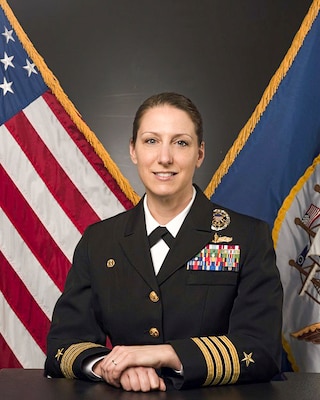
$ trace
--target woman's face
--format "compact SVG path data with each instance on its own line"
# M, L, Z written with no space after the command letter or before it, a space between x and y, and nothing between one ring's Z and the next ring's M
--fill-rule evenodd
M194 124L189 116L186 112L169 105L163 105L148 109L142 117L135 144L130 143L130 153L133 163L137 165L139 175L146 189L146 193L153 198L168 198L173 196L182 199L190 196L192 192L192 181L195 170L202 164L204 157L204 142L199 146Z

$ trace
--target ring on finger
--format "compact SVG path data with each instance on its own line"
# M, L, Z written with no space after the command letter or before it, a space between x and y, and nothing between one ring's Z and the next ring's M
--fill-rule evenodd
M113 361L112 359L112 363L116 366L117 364L114 359Z

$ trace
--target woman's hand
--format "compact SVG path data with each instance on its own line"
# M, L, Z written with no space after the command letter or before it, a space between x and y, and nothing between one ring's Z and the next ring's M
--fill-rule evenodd
M147 390L165 390L165 386L163 381L154 370L163 367L167 367L179 370L181 367L181 363L177 355L171 345L163 344L165 345L120 346L115 346L109 354L94 367L94 372L101 376L105 381L114 386L119 387L123 385L125 390L141 390L139 389L125 389L126 387L131 388L143 387L145 389L149 387ZM156 379L155 374L157 375Z
M139 391L146 392L158 390L161 391L165 391L166 387L164 382L162 378L158 376L158 375L154 369L149 367L130 367L125 370L122 374L120 378L120 384L123 389L127 391Z

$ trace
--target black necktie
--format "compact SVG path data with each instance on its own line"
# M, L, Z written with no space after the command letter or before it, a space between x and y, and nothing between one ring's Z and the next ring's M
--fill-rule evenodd
M148 237L149 241L150 248L151 248L161 239L163 239L170 248L173 244L174 238L171 234L167 229L166 227L161 227L159 226L153 231L151 233Z

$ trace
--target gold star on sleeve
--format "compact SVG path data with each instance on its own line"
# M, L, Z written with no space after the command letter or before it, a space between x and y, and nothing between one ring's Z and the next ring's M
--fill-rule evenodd
M63 354L64 348L61 348L60 350L59 348L55 356L55 357L57 360L58 362L60 358Z
M247 368L250 364L251 363L255 363L255 362L252 357L253 353L254 352L252 352L248 354L245 352L243 352L244 358L240 361L245 361Z

